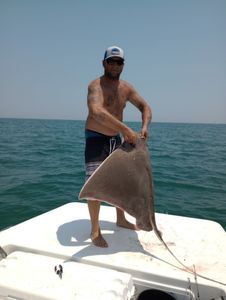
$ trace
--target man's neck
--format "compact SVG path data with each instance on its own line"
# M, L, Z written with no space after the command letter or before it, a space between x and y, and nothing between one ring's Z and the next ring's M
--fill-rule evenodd
M120 78L119 77L115 78L113 77L112 79L112 77L105 74L101 77L103 81L104 82L108 84L118 85L120 81Z

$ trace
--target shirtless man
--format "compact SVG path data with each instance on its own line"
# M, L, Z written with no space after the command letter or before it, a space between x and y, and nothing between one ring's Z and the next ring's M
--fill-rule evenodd
M91 82L88 87L88 97L87 99L89 112L86 124L86 144L85 151L86 173L86 178L88 178L110 153L120 146L121 142L120 134L123 136L124 140L135 145L138 135L133 130L123 123L123 110L128 100L130 102L139 109L142 115L142 126L140 134L142 138L148 138L148 126L152 116L151 109L144 99L139 95L132 85L127 82L119 79L124 66L124 53L122 49L116 46L112 46L106 50L103 62L104 71L104 75ZM99 223L99 219L100 201L89 200L88 205L91 222L91 239L94 245L101 247L109 247L101 233ZM128 222L125 217L124 211L116 207L116 214L117 218L116 223L119 226L130 229L135 230L136 226Z

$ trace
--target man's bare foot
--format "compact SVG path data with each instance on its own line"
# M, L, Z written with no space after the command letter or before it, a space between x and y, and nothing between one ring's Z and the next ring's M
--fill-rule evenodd
M122 227L128 229L135 230L139 230L139 229L136 225L129 222L125 219L123 220L117 221L117 226Z
M92 241L95 246L104 248L108 247L108 244L107 243L101 234L100 230L97 234L93 233L95 234L92 233L90 236L90 237Z
M121 208L117 207L116 207L116 222L117 226L122 227L128 229L135 230L139 230L139 228L135 225L126 220L125 214L123 210Z

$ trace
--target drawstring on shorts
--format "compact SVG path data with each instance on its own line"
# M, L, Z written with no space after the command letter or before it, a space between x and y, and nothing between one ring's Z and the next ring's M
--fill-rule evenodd
M114 137L112 137L109 141L110 144L109 155L115 150L116 146L116 138Z

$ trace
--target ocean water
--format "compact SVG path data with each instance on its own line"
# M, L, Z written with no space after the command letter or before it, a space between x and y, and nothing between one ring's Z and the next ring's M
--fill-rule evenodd
M78 194L84 182L84 121L9 119L0 119L0 230L18 223L69 202L77 201ZM152 123L150 127L150 138L148 143L152 164L155 192L155 208L157 212L213 220L221 224L226 231L226 125L220 124L190 124ZM141 123L137 122L130 122L129 124L134 130L139 131Z

